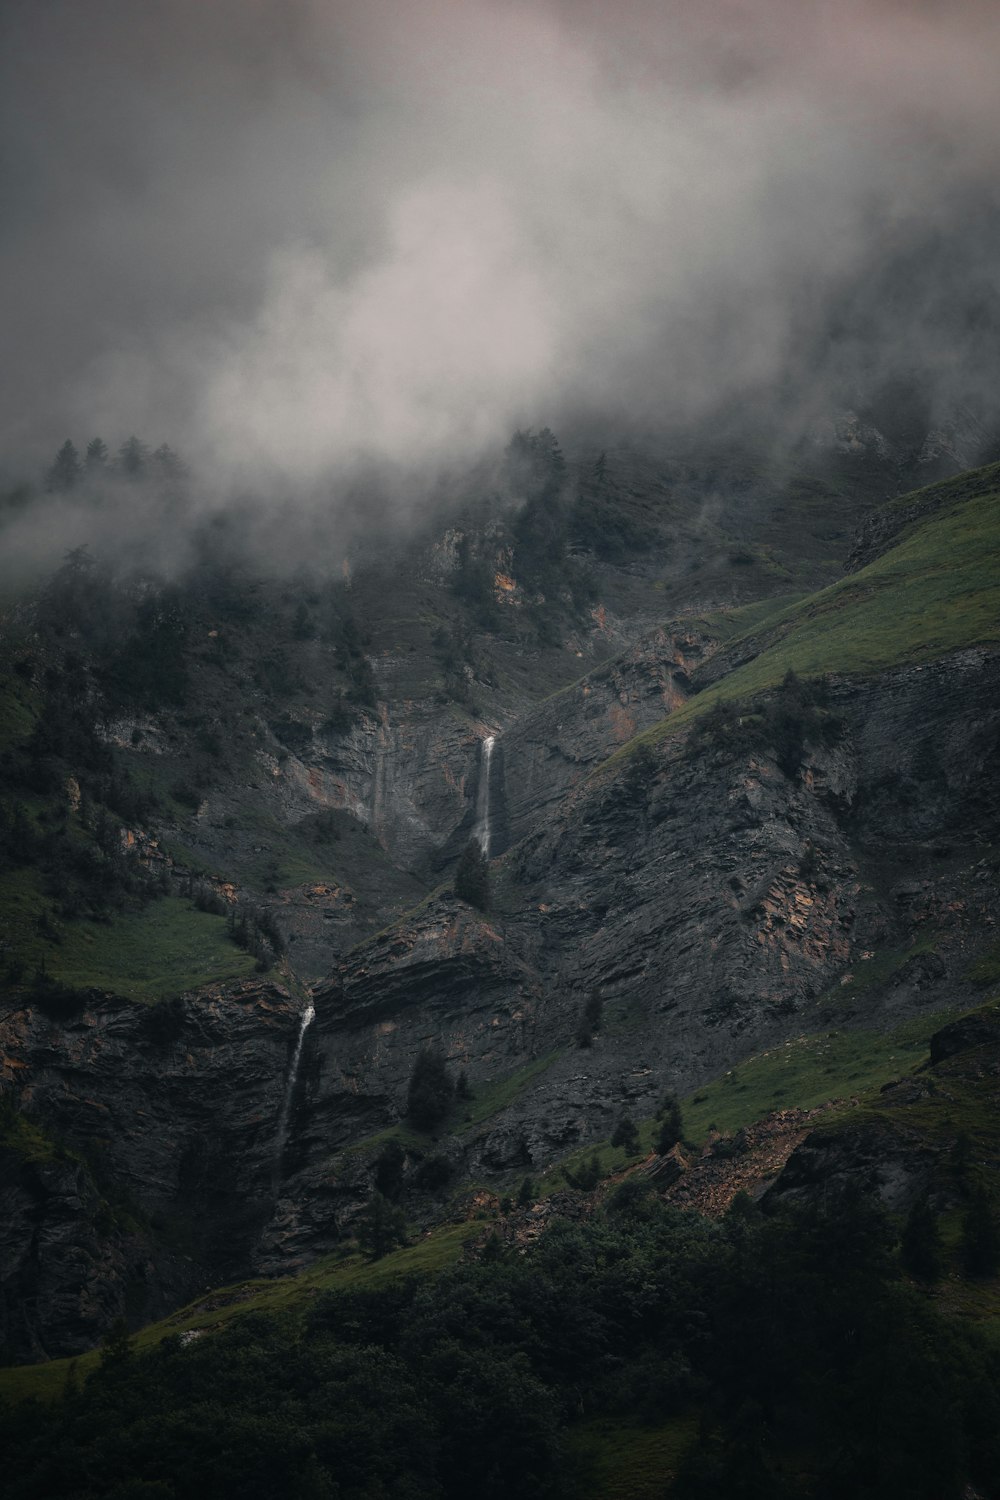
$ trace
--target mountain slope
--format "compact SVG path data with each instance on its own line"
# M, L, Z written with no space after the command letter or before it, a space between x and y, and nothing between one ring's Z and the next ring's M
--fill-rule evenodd
M500 1192L609 1136L620 1113L650 1118L667 1090L688 1093L750 1054L824 1028L890 1030L908 1017L956 1010L974 1001L976 962L991 943L998 838L996 588L997 510L994 469L914 498L904 531L859 573L790 605L772 599L719 615L700 608L666 626L644 625L626 651L574 682L584 651L607 655L606 623L576 624L560 648L525 644L526 608L511 639L483 634L472 676L490 719L423 695L437 668L401 621L441 596L440 582L420 582L380 629L400 632L394 651L361 643L341 591L331 602L334 636L295 637L292 603L265 592L259 611L296 671L279 694L260 657L260 627L221 586L192 606L179 661L194 697L79 724L76 741L52 736L69 682L96 701L116 678L83 605L96 594L80 578L70 639L17 624L24 671L10 676L12 775L27 777L25 748L49 733L44 781L23 780L17 891L35 890L10 957L2 1035L6 1086L55 1153L69 1151L75 1188L10 1141L15 1200L6 1263L9 1347L23 1357L82 1347L117 1308L146 1318L204 1284L248 1270L292 1270L349 1239L392 1141L396 1192L407 1214L431 1223L460 1184L482 1180ZM278 976L200 989L209 972L192 967L153 1013L113 994L113 973L75 967L82 934L155 926L170 904L183 923L198 919L238 966L246 957L225 935L237 929ZM436 885L473 831L485 790L494 834L490 910L481 914ZM408 1085L419 1052L437 1047L471 1093L429 1130L407 1118ZM64 868L95 843L103 857L104 911L89 908L94 886ZM583 1008L594 998L602 1017L589 1047L579 1045ZM312 989L316 1020L303 1031L305 989L324 957L329 976ZM95 1241L93 1223L117 1195L130 1206ZM479 786L485 728L499 732L487 788ZM346 703L353 675L376 704ZM541 672L530 693L523 685L529 659ZM52 1224L48 1238L29 1235L29 1221Z

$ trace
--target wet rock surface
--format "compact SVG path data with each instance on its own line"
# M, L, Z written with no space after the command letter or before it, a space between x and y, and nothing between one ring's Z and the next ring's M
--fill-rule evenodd
M298 1021L297 1003L285 987L266 981L233 986L189 1000L171 1039L157 1040L147 1008L105 996L70 1020L57 1022L32 1007L0 1017L3 1072L19 1078L21 1108L30 1119L42 1121L52 1146L40 1163L6 1152L2 1281L10 1359L78 1351L91 1344L117 1315L146 1322L209 1283L237 1274L272 1210L275 1131Z
M918 1007L954 1004L964 968L993 921L993 880L979 881L965 840L987 840L997 828L998 655L982 651L831 687L846 732L835 747L811 747L791 777L767 753L689 755L684 737L664 739L648 759L589 774L629 731L661 717L677 691L678 639L654 634L623 668L538 709L504 740L502 783L513 844L491 867L494 898L486 915L443 893L341 958L314 991L316 1019L305 1038L283 1159L275 1162L276 1134L303 1001L267 979L189 998L177 1036L157 1042L144 1009L109 997L60 1024L29 1008L7 1013L0 1026L5 1062L27 1112L83 1158L41 1170L19 1163L11 1179L4 1271L9 1307L46 1309L8 1317L9 1340L18 1359L82 1348L121 1310L144 1320L205 1286L248 1271L289 1272L337 1244L371 1189L380 1133L405 1124L407 1084L419 1048L434 1044L467 1077L473 1100L447 1120L439 1138L408 1147L409 1183L429 1156L445 1160L448 1180L538 1171L585 1142L607 1137L619 1112L651 1114L666 1089L683 1093L764 1045L821 1024L860 957L934 933L934 949L899 962L873 1004L890 1022ZM892 1203L905 1201L920 1173L866 1136L849 1171L873 1174ZM841 1171L826 1145L802 1143L782 1177L783 1192ZM581 1008L588 993L599 993L604 1016L589 1048L577 1045ZM100 1180L122 1194L135 1223L108 1222ZM449 790L450 815L475 808L475 786ZM506 1079L511 1087L480 1120L475 1100Z
M304 1036L297 1078L288 1079L305 999L302 989L264 978L187 997L174 1033L158 1037L143 1006L97 996L74 1018L57 1022L32 1006L0 1006L4 1079L55 1145L42 1161L7 1153L0 1258L9 1358L35 1358L87 1347L120 1312L138 1323L228 1277L292 1271L337 1244L370 1191L385 1131L403 1131L408 1212L440 1201L415 1189L431 1160L442 1183L537 1172L585 1142L607 1138L619 1113L651 1114L667 1089L682 1094L760 1048L825 1024L877 1024L978 998L963 977L973 957L995 942L996 868L985 862L1000 835L1000 653L980 648L871 677L830 681L830 710L844 721L837 745L810 745L791 773L766 749L732 756L667 735L644 757L601 765L637 733L659 722L733 661L700 631L648 626L622 657L538 703L506 686L481 722L417 695L408 661L387 651L378 660L380 703L334 734L319 709L261 729L236 772L209 785L189 834L190 853L212 865L277 861L281 829L322 817L311 870L267 893L288 941L291 973L313 983L316 1020ZM883 1141L801 1139L779 1181L789 1193L841 1172L868 1174L889 1202L904 1204L924 1170L890 1130ZM475 830L485 734L496 734L489 781L492 900L483 914L435 885ZM421 1047L438 1047L472 1092L433 1133L414 1133L406 1120L407 1083ZM859 964L879 954L898 955L860 999L850 982ZM589 995L599 996L603 1015L588 1047L579 1045L581 1013ZM774 1164L801 1126L797 1121L773 1143ZM939 1058L969 1039L940 1033ZM277 1149L283 1109L287 1109L288 1146Z
M531 1172L589 1140L607 1137L619 1112L651 1113L666 1089L683 1092L778 1038L829 1023L891 1024L917 1009L955 1004L969 956L992 922L992 885L977 883L964 856L943 864L934 841L945 829L993 827L997 777L987 754L969 755L969 744L988 744L997 661L990 653L967 653L959 660L832 686L847 732L837 747L811 750L798 774L790 778L768 756L689 758L683 741L665 741L639 779L628 770L579 781L493 869L494 908L487 917L444 897L351 954L317 991L316 1059L300 1101L296 1166L287 1183L289 1243L297 1257L330 1246L341 1209L349 1216L371 1179L341 1155L349 1142L404 1123L406 1085L417 1049L436 1044L476 1091L542 1058L545 1066L483 1124L452 1122L447 1147L467 1174ZM860 959L887 948L901 952L900 960L862 1009L840 992ZM915 793L890 824L897 841L885 840L886 806L870 791L890 777L912 781ZM605 1016L590 1048L576 1044L583 1000L596 990ZM938 713L950 771L939 777L925 747ZM931 931L936 949L904 957L909 943Z
M609 755L687 700L691 676L698 664L713 652L716 643L697 631L658 630L649 633L612 663L552 697L519 720L503 737L504 775L503 782L509 843L525 836Z

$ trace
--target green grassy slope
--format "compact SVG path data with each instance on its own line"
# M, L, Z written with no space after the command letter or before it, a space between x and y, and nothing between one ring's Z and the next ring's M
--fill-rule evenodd
M842 1117L853 1124L866 1120L878 1123L888 1111L880 1091L888 1081L922 1074L927 1064L929 1036L951 1017L940 1014L920 1016L886 1033L827 1032L804 1035L752 1057L683 1100L686 1139L699 1143L713 1126L727 1134L760 1119L777 1108L813 1107L847 1095L861 1102ZM245 1282L219 1289L142 1330L136 1337L137 1348L150 1348L172 1334L215 1331L250 1310L277 1314L301 1312L321 1290L378 1287L402 1276L433 1274L457 1261L467 1243L487 1226L480 1218L442 1225L374 1263L357 1254L327 1256L297 1276ZM991 1080L953 1070L946 1102L933 1097L907 1109L905 1121L931 1138L968 1128L978 1153L995 1157L1000 1153L1000 1127L992 1107ZM52 1400L62 1392L71 1360L0 1370L0 1398ZM656 1122L648 1120L639 1124L640 1149L631 1156L605 1142L592 1144L545 1172L537 1185L540 1197L561 1187L561 1166L577 1169L597 1151L605 1174L617 1171L651 1151ZM581 1457L616 1469L622 1459L616 1451L619 1430L606 1432L599 1426L581 1439ZM75 1361L82 1375L96 1366L99 1354L94 1350ZM24 1150L45 1151L42 1138L23 1141ZM977 1303L962 1310L982 1317L992 1308ZM839 1115L824 1116L824 1128L837 1129ZM657 1451L662 1438L649 1439Z
M742 639L753 645L754 657L700 693L673 714L620 749L604 766L616 764L640 743L652 743L679 731L718 702L748 698L777 686L790 669L805 679L830 674L868 674L905 664L927 662L968 646L1000 644L1000 475L995 489L971 499L960 499L906 528L894 546L863 570L790 605L760 628L732 640L734 650Z
M431 1275L458 1261L468 1240L483 1232L484 1224L476 1219L444 1225L422 1235L413 1243L372 1262L358 1253L325 1257L297 1276L266 1280L253 1280L217 1290L138 1332L134 1340L137 1350L152 1348L167 1337L193 1332L197 1335L223 1328L233 1320L249 1312L281 1314L302 1312L321 1291L378 1288L402 1277ZM93 1350L74 1359L57 1359L41 1364L0 1368L0 1400L54 1400L62 1393L71 1364L82 1378L99 1364L99 1350Z
M713 1129L729 1135L780 1109L814 1109L836 1099L874 1100L885 1083L913 1072L927 1061L929 1037L952 1016L952 1012L920 1015L888 1031L828 1030L805 1033L748 1058L682 1100L685 1139L699 1146ZM652 1151L658 1128L655 1119L638 1121L638 1149L630 1155L621 1147L611 1147L609 1140L589 1144L547 1170L541 1182L555 1184L565 1166L575 1172L596 1153L606 1174L616 1171Z
M229 941L224 918L194 909L189 901L179 896L162 896L140 910L119 913L105 923L81 919L54 924L34 870L18 870L0 875L0 913L8 935L6 957L20 965L26 979L43 964L50 978L78 989L105 989L144 1003L203 985L247 977L254 969L254 959Z

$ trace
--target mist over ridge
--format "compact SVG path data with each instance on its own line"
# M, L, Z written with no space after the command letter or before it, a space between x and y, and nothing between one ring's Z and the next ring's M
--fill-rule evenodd
M516 425L618 422L650 430L679 429L726 411L795 436L902 380L916 393L931 426L961 408L989 424L996 372L998 194L992 160L1000 110L994 83L1000 20L989 5L847 0L816 15L781 0L691 8L633 0L608 17L598 6L428 0L411 7L273 0L71 5L11 2L0 25L6 143L3 318L13 356L4 367L2 466L7 474L40 469L63 437L163 435L194 467L201 511L225 509L234 493L320 513L375 464L402 493L424 494L434 475L496 449Z

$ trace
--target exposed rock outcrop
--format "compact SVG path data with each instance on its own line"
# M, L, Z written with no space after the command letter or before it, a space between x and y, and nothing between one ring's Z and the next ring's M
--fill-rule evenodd
M147 1320L211 1282L237 1273L272 1211L272 1178L277 1128L289 1060L298 1028L298 1004L281 984L250 981L190 1000L167 1036L157 1032L152 1010L111 997L95 997L76 1017L55 1022L34 1006L9 1012L0 1019L3 1071L18 1074L20 1109L55 1142L39 1161L7 1152L2 1280L9 1358L25 1359L86 1348L118 1314Z
M844 566L847 573L857 572L885 553L908 525L947 507L981 494L988 494L996 487L1000 466L994 464L960 476L946 484L934 485L907 497L904 501L880 507L863 518Z

